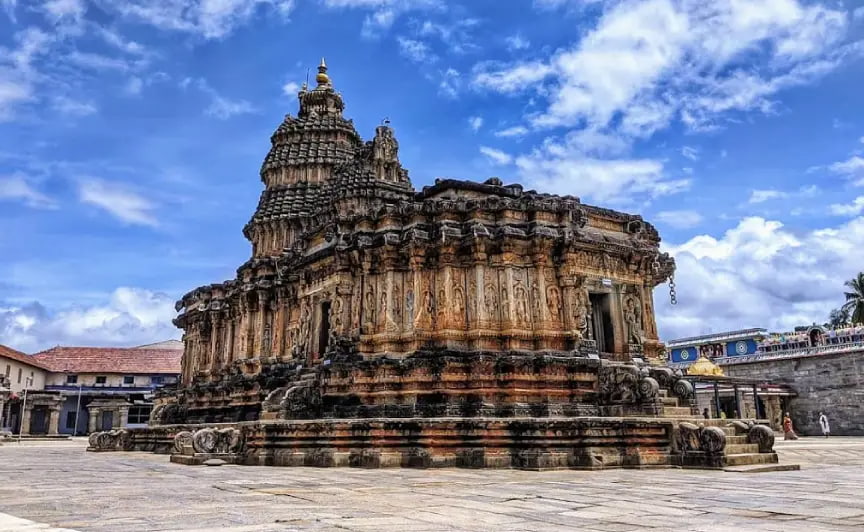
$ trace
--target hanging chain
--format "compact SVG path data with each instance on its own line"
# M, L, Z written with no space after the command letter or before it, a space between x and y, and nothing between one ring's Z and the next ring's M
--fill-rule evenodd
M669 287L670 301L671 305L677 305L677 296L676 287L674 279L674 273L669 278Z

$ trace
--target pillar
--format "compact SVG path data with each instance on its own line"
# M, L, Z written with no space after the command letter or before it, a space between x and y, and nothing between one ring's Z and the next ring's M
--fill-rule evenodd
M119 428L126 428L128 423L128 419L129 407L128 405L119 407L118 411L119 415Z
M32 408L32 403L29 401L27 401L26 408L21 414L20 429L19 431L21 435L26 435L30 434L30 420Z
M51 406L49 410L48 428L47 433L49 435L55 435L59 434L59 423L61 408L58 404L58 406Z
M89 414L88 419L88 433L92 433L97 431L97 419L99 418L100 410L102 409L92 407L87 409Z

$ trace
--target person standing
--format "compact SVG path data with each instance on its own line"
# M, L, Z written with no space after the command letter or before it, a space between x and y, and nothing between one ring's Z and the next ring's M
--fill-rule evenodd
M784 417L783 421L784 439L787 440L797 440L798 437L794 430L793 424L789 413L787 412Z
M707 408L706 407L703 411L703 417L704 419L708 419L710 418L709 409Z
M823 412L820 412L819 418L819 422L824 437L828 437L830 434L830 427L829 422L827 418Z

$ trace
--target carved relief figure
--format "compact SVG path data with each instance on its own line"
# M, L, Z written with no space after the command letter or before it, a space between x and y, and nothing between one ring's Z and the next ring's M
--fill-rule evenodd
M441 289L438 294L437 305L437 312L438 316L437 319L439 327L445 323L446 317L446 295L445 290Z
M497 319L497 311L498 303L496 295L496 287L490 283L485 286L484 293L484 300L486 312L490 319Z
M269 324L265 324L262 336L262 355L269 355L271 352L271 344L272 340L271 333L271 328Z
M379 309L380 321L382 326L386 325L388 318L388 304L387 306L388 295L385 287L381 294Z
M393 300L392 321L395 323L391 324L395 327L402 322L401 292L401 287L398 285L394 287L395 289Z
M344 304L341 296L335 298L331 311L330 322L334 333L341 333L343 324L343 312Z
M370 287L367 291L365 297L364 312L365 320L364 320L367 325L371 325L375 323L375 302L373 289Z
M632 344L641 344L642 340L642 334L641 311L640 304L635 295L626 295L624 299L624 306L623 313L628 332L628 342Z
M516 312L516 320L520 323L526 323L528 319L527 292L524 287L521 280L517 280L514 289L514 300Z
M506 321L510 319L510 302L508 292L506 288L502 286L501 293L501 318Z
M533 318L535 322L539 323L543 318L541 310L541 295L538 286L535 282L531 287L531 305Z
M583 338L587 338L588 332L588 316L589 312L588 305L588 299L583 289L576 289L573 299L573 322L576 329L581 333Z
M414 294L413 289L409 288L406 294L406 299L405 308L406 316L412 323L415 317L414 310Z
M297 340L297 346L301 352L305 352L306 347L310 338L311 318L311 313L308 301L304 299L301 304L299 331L299 336Z
M465 305L463 292L461 288L457 286L454 290L454 311L455 317L458 322L464 321L464 317Z
M560 294L558 288L554 286L550 286L547 290L547 303L549 310L551 319L555 321L561 321L561 305Z

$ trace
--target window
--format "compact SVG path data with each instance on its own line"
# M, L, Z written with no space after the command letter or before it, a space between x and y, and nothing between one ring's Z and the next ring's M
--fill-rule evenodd
M7 364L6 370L5 372L5 376L8 378L10 375L11 369L11 365Z
M128 420L128 424L144 424L148 423L150 414L152 407L151 405L137 405L129 407Z
M76 375L67 375L66 378L66 383L69 384L76 384L78 380L78 376Z
M22 375L22 368L18 368L18 370L17 383L19 384L21 383Z
M163 384L164 380L164 377L160 376L152 376L151 379L151 383L154 384Z
M123 384L126 385L130 385L134 384L134 376L124 376L123 379Z
M66 429L72 430L76 430L76 412L68 411L66 419Z
M105 376L96 376L96 384L106 384L107 380L107 377Z

